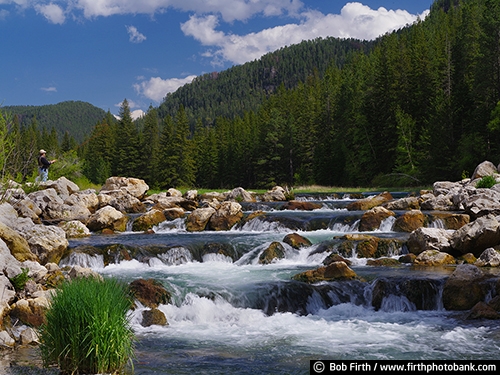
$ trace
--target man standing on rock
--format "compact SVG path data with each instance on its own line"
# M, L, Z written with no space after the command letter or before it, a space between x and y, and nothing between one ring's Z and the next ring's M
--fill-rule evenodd
M39 170L39 175L36 179L37 182L42 181L40 182L44 182L47 181L48 177L48 170L51 164L53 164L56 160L56 159L49 161L46 157L46 151L42 148L39 152L38 162Z

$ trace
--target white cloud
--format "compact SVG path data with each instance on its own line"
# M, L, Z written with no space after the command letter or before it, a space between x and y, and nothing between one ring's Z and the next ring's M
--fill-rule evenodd
M57 92L57 88L52 86L50 87L45 87L39 88L43 91L50 92Z
M133 86L137 93L157 102L162 101L165 96L169 93L176 91L180 87L188 83L191 83L196 76L192 75L184 78L178 78L166 79L164 80L159 77L153 77L146 81L141 82L133 85Z
M76 0L75 7L81 10L86 18L93 18L101 16L108 16L120 14L150 14L161 13L165 11L169 8L173 8L178 10L200 14L213 13L220 14L226 22L231 22L235 20L244 20L248 19L256 14L263 14L266 16L274 16L286 13L292 14L298 11L303 5L300 0L188 0Z
M56 24L64 24L66 17L64 11L59 5L52 3L45 5L35 5L35 10L40 13L50 22Z
M146 40L146 36L140 33L135 26L126 26L129 37L130 42L135 43L140 43Z
M239 64L260 58L262 55L288 45L299 43L300 41L329 36L335 37L371 40L383 34L400 28L415 21L420 17L403 10L388 10L381 8L374 10L360 3L355 2L346 4L342 9L340 14L329 14L325 15L316 11L311 11L303 14L304 19L301 23L284 25L241 36L217 31L218 21L217 16L209 15L201 17L193 16L186 22L182 24L181 28L185 35L193 37L205 46L214 47L216 51L209 51L204 54L213 58L216 64L220 59ZM424 19L427 12L419 16Z

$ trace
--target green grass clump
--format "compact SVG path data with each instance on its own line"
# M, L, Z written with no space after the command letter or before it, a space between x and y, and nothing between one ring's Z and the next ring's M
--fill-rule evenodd
M489 188L493 187L496 183L496 180L494 176L490 175L486 176L485 176L479 180L476 184L476 188Z
M40 329L40 348L44 366L57 365L63 374L79 374L118 373L123 371L128 363L132 361L134 346L133 332L127 317L127 313L131 306L132 302L127 286L113 279L81 278L68 282L64 282L58 289L46 314L46 322Z
M28 272L29 274L29 268L21 268L22 272L19 274L10 279L10 281L14 287L16 291L20 291L24 289L26 284L29 279Z

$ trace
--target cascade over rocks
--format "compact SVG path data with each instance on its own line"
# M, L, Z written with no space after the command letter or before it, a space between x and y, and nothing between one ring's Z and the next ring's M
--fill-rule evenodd
M147 196L149 188L145 182L136 178L110 177L99 191L89 190L79 191L78 186L65 178L39 184L39 190L27 194L17 185L9 184L0 204L0 291L0 346L13 346L34 340L27 328L34 327L42 322L54 288L63 281L78 277L100 277L97 273L86 267L64 267L57 265L72 256L88 255L89 261L98 261L105 265L122 260L136 260L151 264L159 260L168 264L180 264L192 261L203 261L204 256L221 255L235 262L243 255L219 243L209 243L194 252L181 246L155 246L134 249L123 245L115 244L102 249L92 247L68 249L68 238L91 235L95 232L124 232L132 214L135 224L133 231L151 230L166 220L183 219L188 231L219 231L242 225L267 213L255 210L244 217L242 206L257 206L259 202L277 202L278 209L314 210L318 205L292 200L292 193L278 185L260 196L238 187L225 193L212 192L199 195L195 189L183 194L176 189ZM500 308L500 282L482 268L500 266L500 184L488 189L475 187L478 179L488 175L498 176L498 171L491 162L485 162L477 167L472 179L455 182L439 181L434 183L432 191L422 191L419 196L396 199L387 191L373 197L359 199L346 205L347 211L366 211L359 223L359 231L377 230L384 219L395 217L394 230L409 234L404 240L362 235L340 236L320 244L314 252L315 256L324 254L323 266L296 274L286 286L290 291L302 288L309 293L318 293L327 300L327 294L320 292L326 283L362 282L349 266L351 257L366 258L366 265L397 267L396 259L414 265L454 270L442 284L428 279L403 283L396 292L389 283L378 281L373 290L372 304L376 309L383 308L385 295L401 292L416 309L433 308L435 301L427 302L427 295L437 295L436 288L441 288L444 309L461 311L470 310L469 319L484 318L495 319ZM294 232L264 249L257 262L267 264L311 245L309 240ZM143 314L143 324L168 324L164 315L156 306L167 302L165 290L161 290L159 296ZM9 317L23 320L23 328L12 335L5 331ZM14 286L12 279L21 274L28 270L29 281L18 291ZM353 213L345 222L353 225L357 213ZM428 227L432 223L443 223L444 228ZM323 225L319 218L314 227Z

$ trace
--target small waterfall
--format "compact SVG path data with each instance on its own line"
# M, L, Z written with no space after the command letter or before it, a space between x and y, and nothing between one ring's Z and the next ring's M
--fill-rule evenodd
M446 228L445 224L443 220L439 218L437 218L429 224L429 228L446 229Z
M170 249L166 252L157 255L157 259L159 259L163 264L170 265L179 265L188 263L193 261L193 257L191 253L188 249L182 247L175 247Z
M61 260L59 264L60 267L67 266L78 266L86 268L96 269L100 269L104 268L104 259L102 255L91 255L77 252L73 252L67 257Z
M153 231L161 233L162 232L177 232L184 231L186 230L185 219L181 218L180 218L173 220L169 221L169 220L163 222L153 227Z
M211 253L207 254L202 255L202 259L204 263L209 262L220 262L233 263L233 262L232 258L223 254Z
M244 224L243 226L239 228L234 227L230 230L246 231L251 232L279 232L277 233L288 231L288 230L285 226L278 222L271 222L265 221L258 217L257 217Z
M356 220L353 224L339 223L334 223L329 229L336 232L347 233L354 232L358 231L360 220Z
M389 216L389 217L383 220L382 221L379 228L379 231L384 232L388 232L392 231L393 226L396 220L397 219L393 216Z

